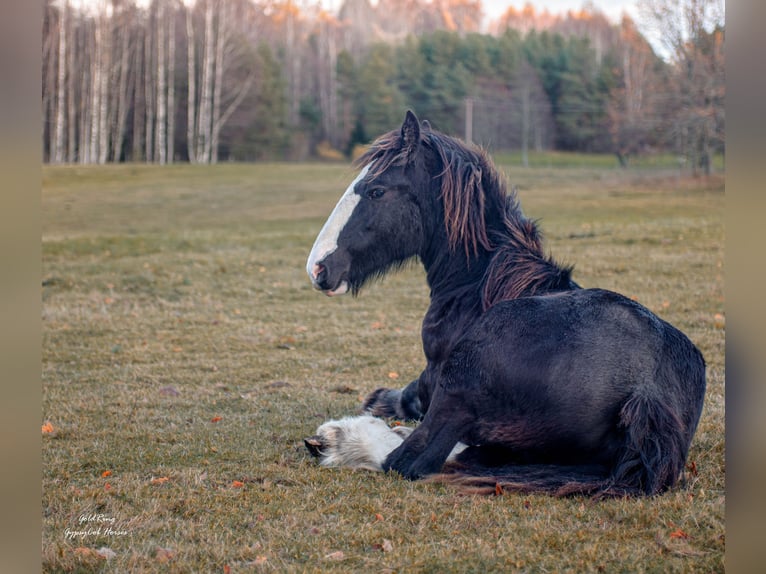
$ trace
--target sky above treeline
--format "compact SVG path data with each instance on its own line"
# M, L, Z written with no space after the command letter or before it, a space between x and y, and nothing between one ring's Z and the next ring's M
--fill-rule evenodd
M620 21L623 11L638 21L638 11L635 0L604 0L591 2L591 4L599 9L612 21L616 23ZM581 9L585 3L583 0L543 0L535 2L529 2L539 11L546 9L552 13L564 13L570 10L576 11ZM493 19L499 17L511 6L520 11L528 1L523 0L518 1L500 0L482 0L485 13L488 17Z
M528 2L538 11L548 10L552 14L565 13L569 10L580 10L585 5L593 5L601 11L611 20L617 24L620 20L623 12L627 12L633 19L637 20L638 12L636 0L482 0L485 15L486 19L496 19L512 6L520 11ZM295 0L297 4L307 3L322 4L326 9L335 10L339 8L344 0ZM105 0L70 0L70 4L78 6L98 5ZM150 4L150 0L135 0L136 5L143 6ZM181 0L186 4L192 4L195 0ZM373 5L378 0L370 0Z
M490 21L498 19L510 6L520 11L527 4L531 4L538 13L546 10L552 14L564 14L568 11L578 11L585 7L595 7L615 24L620 23L623 13L628 14L636 23L638 27L659 53L663 50L650 31L646 29L641 20L637 4L638 0L481 0L484 13L484 26L488 25ZM305 4L320 5L328 10L335 11L340 8L344 0L294 0L298 5ZM105 2L105 0L70 0L71 5L83 7L89 6L93 7ZM149 5L151 0L135 0L136 5L145 6ZM195 0L181 0L186 4L193 4ZM371 4L376 4L378 0L370 0Z

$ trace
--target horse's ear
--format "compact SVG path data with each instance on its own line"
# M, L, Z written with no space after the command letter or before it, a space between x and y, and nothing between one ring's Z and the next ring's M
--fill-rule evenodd
M401 128L401 135L402 147L406 152L407 157L411 157L418 147L420 143L420 125L418 120L414 113L410 110L408 110Z
M421 127L423 130L424 131L429 131L431 130L431 126L428 120L422 120L421 123Z

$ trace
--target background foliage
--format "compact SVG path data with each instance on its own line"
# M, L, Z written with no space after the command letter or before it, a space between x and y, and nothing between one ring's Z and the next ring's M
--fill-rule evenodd
M215 163L221 160L298 159L327 156L327 149L350 155L355 147L396 126L406 106L444 132L469 137L495 150L562 150L615 153L623 166L634 156L659 151L676 152L687 167L709 173L713 155L724 152L724 20L720 0L647 1L644 19L655 28L667 47L661 59L629 16L614 24L593 6L562 15L511 8L496 21L482 25L480 0L379 0L374 6L367 0L345 0L336 14L326 11L320 3L273 0L154 0L144 9L131 0L102 0L89 10L67 0L47 0L43 28L43 147L45 160L54 163L98 163L127 161Z

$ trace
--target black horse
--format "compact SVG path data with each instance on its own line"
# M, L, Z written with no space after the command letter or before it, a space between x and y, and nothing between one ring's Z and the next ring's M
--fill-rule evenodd
M306 265L314 286L329 295L359 291L365 283L416 256L424 263L432 298L421 329L427 365L421 376L402 390L379 389L368 396L363 409L374 415L423 420L381 465L413 480L433 474L474 491L502 489L563 495L579 493L603 496L654 494L670 488L680 479L701 412L706 385L704 357L684 334L637 303L617 293L599 289L581 289L571 278L571 268L561 266L543 252L541 236L534 222L524 217L514 193L508 195L501 177L486 154L421 124L409 111L401 128L379 137L358 162L364 168L341 199L319 235ZM443 464L458 441L469 445L453 463Z

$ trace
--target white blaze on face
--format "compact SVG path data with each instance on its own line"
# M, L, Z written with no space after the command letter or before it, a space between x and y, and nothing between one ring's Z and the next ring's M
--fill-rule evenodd
M349 186L333 210L316 239L307 261L307 271L314 287L318 288L316 281L320 270L317 264L337 249L339 236L352 214L360 199L359 195L354 192L356 184L364 178L369 169L369 165L364 167L357 177ZM349 287L347 282L343 281L336 289L326 293L330 295L340 295L346 293Z

